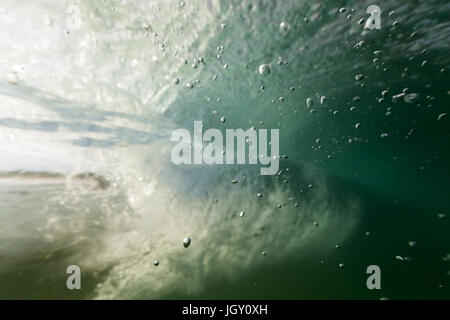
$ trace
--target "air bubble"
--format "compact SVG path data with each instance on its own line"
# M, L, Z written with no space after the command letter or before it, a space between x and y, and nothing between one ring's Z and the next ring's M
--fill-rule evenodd
M191 238L187 237L183 239L183 244L184 248L188 248L190 246L191 242Z
M262 64L261 66L260 64L258 71L259 69L259 74L263 75L267 75L270 74L270 68L268 64Z
M280 25L280 29L283 33L284 32L288 31L290 27L288 23L284 22L281 22Z
M411 247L417 247L418 244L414 241L410 241L409 243L408 241L408 245Z
M326 97L324 96L323 95L320 99L320 104L322 104L323 105L326 101Z

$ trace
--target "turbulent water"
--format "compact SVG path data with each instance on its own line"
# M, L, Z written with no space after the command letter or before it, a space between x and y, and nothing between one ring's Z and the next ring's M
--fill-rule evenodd
M128 299L243 298L299 299L318 298L345 299L450 298L449 281L450 235L448 231L450 163L449 78L450 4L445 1L384 1L376 4L381 7L381 29L364 29L369 1L221 1L217 0L179 1L0 1L0 298ZM193 121L202 121L205 128L280 129L280 172L273 176L261 176L256 165L174 165L171 161L171 132L179 127L193 131ZM381 270L381 290L367 290L367 266L378 265ZM81 290L67 290L68 265L81 267ZM193 240L188 248L182 247L185 236Z

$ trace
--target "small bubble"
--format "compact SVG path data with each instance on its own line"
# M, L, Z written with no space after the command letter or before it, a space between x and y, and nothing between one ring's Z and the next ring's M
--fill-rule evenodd
M401 93L396 95L395 95L391 98L395 101L398 101L402 98L406 96L406 95L405 93Z
M312 97L311 99L310 97L306 99L306 103L308 108L310 108L313 104L313 102Z
M320 99L320 104L322 104L323 105L326 101L326 97L324 96L323 95Z
M365 45L365 41L363 40L359 41L359 42L355 44L354 48L357 49L361 48Z
M261 75L266 75L270 74L270 69L268 64L264 64L260 65L258 70Z
M408 241L408 245L411 247L417 247L418 244L414 241L410 241L409 243Z
M177 85L178 85L180 81L179 78L175 78L177 79L174 79L174 83Z
M155 260L153 264L154 264L155 268L157 265L158 267L160 263L159 260Z
M18 84L20 82L20 78L17 72L10 72L7 76L7 78L6 76L8 82L12 84Z
M339 266L339 268L343 268L342 269L345 267L344 263L340 263Z
M190 246L191 242L191 238L187 237L183 239L183 244L184 248L188 248Z
M223 124L226 120L224 116L222 116L220 120Z
M244 217L245 214L244 211L241 211L239 215L240 217Z
M407 103L417 103L419 99L419 95L416 93L411 93L404 96L404 101Z
M290 26L289 25L289 24L285 22L281 22L280 25L280 29L283 33L284 32L288 31Z
M257 197L260 198L264 197L263 196L263 194L261 193L257 193Z

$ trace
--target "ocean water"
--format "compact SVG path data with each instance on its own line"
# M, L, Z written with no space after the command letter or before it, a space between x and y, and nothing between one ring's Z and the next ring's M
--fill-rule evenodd
M206 0L190 1L14 1L0 0L0 299L449 299L450 207L450 95L449 78L450 4L446 1L245 1ZM279 129L280 172L273 176L261 176L257 165L174 165L171 161L171 133L179 127L192 131L194 121L202 121L205 129ZM381 7L380 29L366 30L367 6L375 4ZM66 285L68 265L81 267L81 290L69 290ZM368 290L366 268L375 264L381 269L381 289ZM182 245L185 236L193 240L187 249ZM259 73L261 65L268 65L270 72Z

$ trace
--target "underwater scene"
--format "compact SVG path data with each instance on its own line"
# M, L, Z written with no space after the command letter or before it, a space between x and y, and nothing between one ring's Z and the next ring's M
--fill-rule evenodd
M269 299L278 300L319 299L450 299L450 2L441 0L329 1L303 0L60 0L0 0L0 299Z

